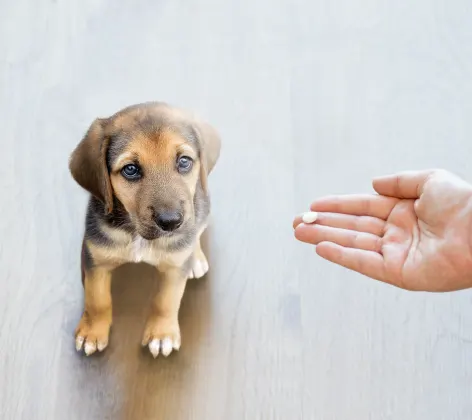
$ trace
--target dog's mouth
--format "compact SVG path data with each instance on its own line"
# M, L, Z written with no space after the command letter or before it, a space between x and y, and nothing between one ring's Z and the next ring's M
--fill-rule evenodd
M138 229L138 234L142 237L147 240L152 240L164 237L169 237L173 236L176 232L176 231L169 232L163 231L156 227L144 227L146 228L142 228Z
M139 231L138 230L138 234L143 238L146 240L150 240L148 241L154 240L162 236L157 233L159 232Z

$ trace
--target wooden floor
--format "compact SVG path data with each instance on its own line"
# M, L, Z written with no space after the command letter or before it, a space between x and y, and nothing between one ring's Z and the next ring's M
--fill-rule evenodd
M162 419L167 420L311 419L316 420L463 420L472 418L472 292L438 295L403 292L358 276L318 259L312 248L294 241L291 225L293 215L306 209L311 199L323 194L370 191L370 179L376 175L409 168L446 167L472 180L472 8L470 0L372 1L368 0L158 1L64 0L0 0L0 143L3 149L0 170L0 420ZM149 297L156 284L151 267L127 266L117 270L113 286L115 318L110 347L102 356L87 358L74 352L73 333L82 305L79 259L86 195L68 176L68 156L94 118L108 115L126 105L148 100L162 100L197 111L217 126L224 140L221 159L210 181L214 204L212 225L206 237L212 272L204 279L189 283L181 312L183 348L169 358L154 360L139 347Z

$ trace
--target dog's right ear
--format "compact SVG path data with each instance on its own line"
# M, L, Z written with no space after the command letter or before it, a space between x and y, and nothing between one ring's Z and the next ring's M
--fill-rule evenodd
M197 134L200 141L200 180L203 190L207 194L208 192L207 177L213 169L220 155L221 141L218 133L212 125L200 120L198 120L193 122L193 127Z
M70 159L69 166L70 171L73 177L78 184L98 199L104 204L106 213L111 213L113 209L113 194L106 160L108 147L111 139L105 133L105 129L106 120L102 119L96 119L90 127L82 140L73 152Z

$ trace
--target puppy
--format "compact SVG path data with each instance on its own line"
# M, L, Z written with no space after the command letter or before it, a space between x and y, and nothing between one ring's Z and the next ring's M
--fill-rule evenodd
M207 179L220 154L220 138L211 126L187 113L163 103L152 102L130 106L107 118L95 120L71 156L69 167L74 180L91 194L87 211L81 258L82 280L85 291L84 311L75 333L77 350L89 355L97 351L103 351L108 345L110 328L112 324L112 301L110 289L111 271L127 262L145 262L155 267L162 275L160 292L154 297L141 344L147 346L155 358L161 353L165 356L180 348L181 342L178 314L187 279L203 277L210 267L200 245L200 238L207 225L210 208Z

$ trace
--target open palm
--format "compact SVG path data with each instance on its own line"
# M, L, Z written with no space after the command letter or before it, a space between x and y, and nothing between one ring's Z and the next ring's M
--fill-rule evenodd
M444 291L461 289L472 286L472 252L471 248L472 228L472 187L453 175L443 171L427 171L401 174L374 180L374 188L379 195L359 195L327 197L319 199L312 204L311 209L319 214L315 224L304 224L299 216L294 222L295 236L301 241L317 245L317 253L326 259L376 279L410 290Z

